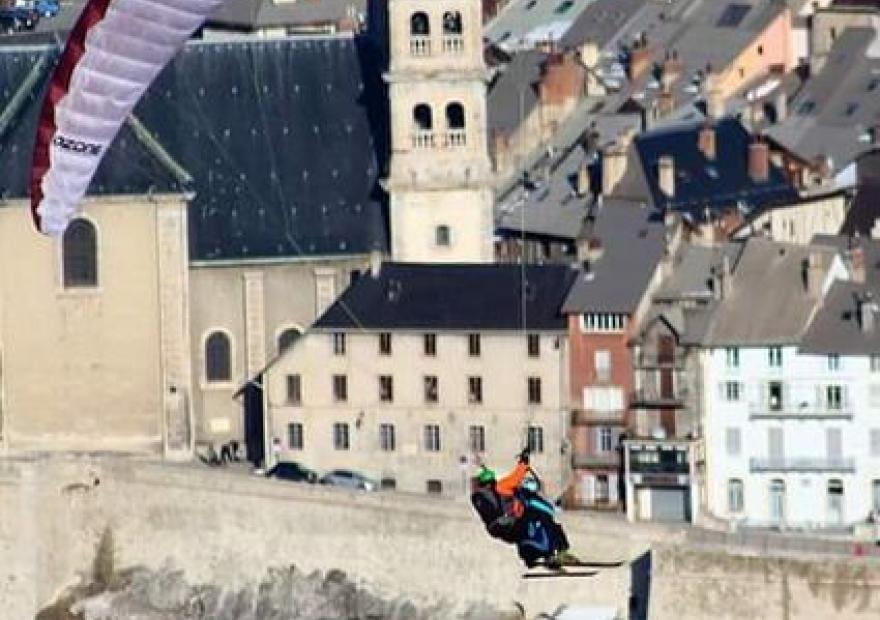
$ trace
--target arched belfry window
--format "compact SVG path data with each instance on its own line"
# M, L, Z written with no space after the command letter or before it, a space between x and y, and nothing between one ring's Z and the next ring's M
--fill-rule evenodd
M443 33L446 35L462 35L462 17L460 12L454 11L449 11L444 13L443 18Z
M297 339L301 336L301 331L296 328L287 328L279 335L277 344L278 348L278 353L280 354L284 352L295 343Z
M93 224L86 219L75 219L68 226L63 235L62 242L63 282L65 288L94 287L98 286L97 245L97 233Z
M465 129L465 115L463 106L459 103L455 102L447 105L446 110L446 118L448 129Z
M432 111L430 106L426 104L417 104L413 111L413 120L415 128L420 131L431 131L433 128L433 124Z
M426 13L422 12L416 12L411 16L410 25L410 32L412 36L428 36L430 33L430 28L429 19Z
M207 339L205 345L205 377L208 382L226 382L231 381L231 344L228 335L220 331L214 331Z

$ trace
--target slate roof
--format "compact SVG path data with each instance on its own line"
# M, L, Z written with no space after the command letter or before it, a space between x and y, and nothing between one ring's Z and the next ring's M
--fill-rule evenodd
M807 295L804 279L803 266L811 251L817 252L822 270L826 273L837 253L834 248L818 246L813 247L779 243L760 237L753 237L748 240L738 261L732 265L733 273L729 293L715 306L700 342L706 346L756 346L798 344L820 301Z
M293 2L277 2L273 0L227 0L210 19L209 24L230 26L251 29L290 25L301 26L337 23L341 19L355 15L363 15L366 10L367 0L297 0Z
M813 161L820 156L830 157L835 171L843 169L862 153L873 148L862 136L880 121L880 48L875 30L865 28L848 28L838 37L821 71L806 82L800 93L789 105L789 114L785 121L767 129L766 134L773 140L807 161Z
M715 246L685 245L673 260L672 271L654 295L655 299L662 300L711 299L714 294L710 284L713 268L720 268L724 256L728 257L730 264L735 264L744 245L739 242L730 242Z
M661 212L641 205L610 200L606 200L595 215L595 221L587 236L600 240L603 250L601 257L582 270L563 307L565 313L607 312L612 313L630 313L634 311L645 293L656 268L666 249L665 228Z
M644 176L655 204L659 207L668 206L674 210L690 214L694 219L703 219L703 213L706 208L716 211L735 206L741 202L745 205L747 214L755 209L778 204L788 204L798 199L798 193L779 168L770 163L770 175L767 182L759 183L753 182L748 173L748 148L751 138L738 120L723 119L715 123L716 141L716 159L709 161L698 148L698 133L703 123L670 127L637 136L635 144ZM674 158L676 182L674 195L668 198L659 188L657 169L659 158L668 154Z
M135 114L165 151L192 176L195 195L189 210L190 257L194 262L362 253L387 247L385 201L377 186L388 150L386 98L381 79L382 57L365 38L338 37L192 42L166 68L135 109ZM126 127L105 158L90 189L91 195L181 191L185 189ZM25 197L36 116L43 93L36 93L6 136L0 136L0 189L6 197ZM5 107L29 69L47 48L0 48L0 105Z
M497 76L490 86L487 96L488 120L488 127L490 134L497 133L508 135L513 133L519 126L521 120L527 118L538 103L538 95L536 85L540 79L542 66L548 57L546 53L536 50L528 50L515 55L512 60L499 71Z
M515 330L523 329L523 290L526 298L525 328L535 330L566 330L566 320L560 310L564 298L576 276L576 271L567 266L525 266L513 265L384 263L377 277L367 274L358 278L314 324L316 329L350 329Z
M823 305L810 325L802 340L800 348L801 353L826 354L864 355L880 354L880 317L875 313L873 330L867 331L862 329L859 312L859 300L864 298L865 292L872 291L874 301L878 301L878 288L843 280L839 280L834 283L825 297Z

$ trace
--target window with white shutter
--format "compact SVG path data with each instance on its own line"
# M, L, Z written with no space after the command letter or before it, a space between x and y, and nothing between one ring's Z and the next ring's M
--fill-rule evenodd
M838 460L842 458L842 430L839 428L826 428L826 446L827 458L830 460Z
M870 455L873 457L880 457L880 429L875 428L870 430Z
M727 428L725 438L727 456L739 456L741 451L741 429L737 428Z

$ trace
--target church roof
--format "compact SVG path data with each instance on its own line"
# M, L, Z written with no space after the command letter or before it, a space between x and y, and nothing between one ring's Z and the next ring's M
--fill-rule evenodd
M124 127L102 163L90 188L90 195L138 195L153 192L195 191L189 210L190 257L195 261L225 261L359 253L387 247L385 199L378 185L388 151L386 95L381 81L382 55L365 38L337 37L191 42L161 74L134 111L135 123ZM0 194L7 198L26 198L35 124L48 71L40 66L42 58L54 63L58 48L42 46L0 48L0 110L7 110L33 70L41 74L12 123L0 129Z

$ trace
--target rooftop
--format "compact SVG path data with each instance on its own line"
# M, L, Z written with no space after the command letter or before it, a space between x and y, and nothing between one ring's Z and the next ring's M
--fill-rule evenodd
M576 271L567 266L529 266L509 265L384 263L377 276L367 273L356 280L313 326L319 329L367 329L500 330L566 330L566 320L561 311L562 303L576 275Z
M867 330L863 328L861 306L867 293L871 293L876 304L880 289L849 281L838 280L833 285L825 297L823 305L811 323L801 342L800 350L802 353L823 354L880 355L880 315L873 311L874 316L870 319L872 327Z

